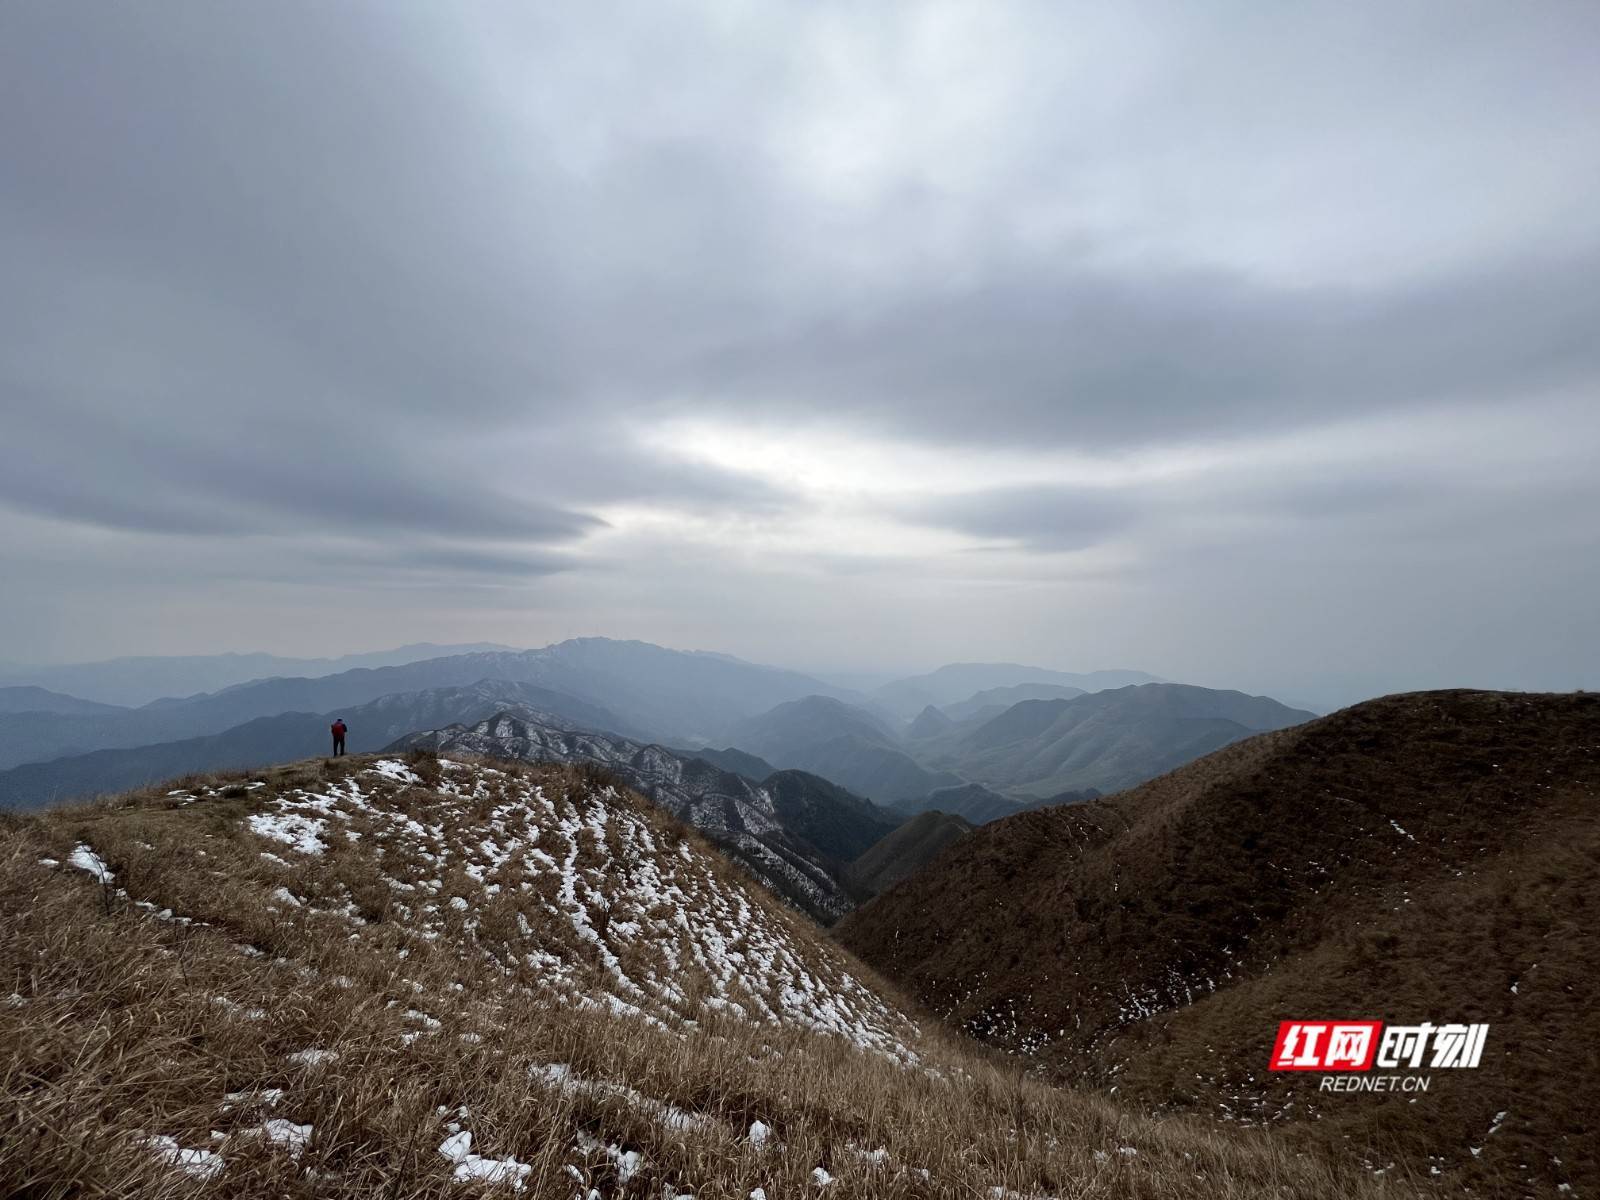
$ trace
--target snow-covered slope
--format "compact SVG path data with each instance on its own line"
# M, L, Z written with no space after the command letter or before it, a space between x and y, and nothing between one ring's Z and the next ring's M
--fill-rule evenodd
M1053 1091L916 1024L813 924L753 886L704 837L586 767L445 761L421 755L308 763L0 822L0 1195L102 1195L155 1200L181 1195L426 1200L494 1194L573 1200L746 1200L750 1197L1191 1197L1219 1190L1244 1200L1365 1193L1288 1153L1160 1125L1081 1095Z
M782 1023L842 1035L862 1046L910 1058L911 1025L847 972L839 955L796 947L790 924L751 900L746 890L722 879L711 855L608 787L548 792L537 780L490 766L442 760L428 790L435 799L420 807L415 797L424 779L398 759L381 759L368 769L320 789L289 789L247 819L251 831L300 855L322 856L341 843L357 843L390 895L382 905L383 924L424 940L455 937L559 1004L606 1009L668 1026L701 1020L709 1009L757 1022ZM292 911L341 915L359 927L366 922L349 886L315 898L294 897Z
M786 826L771 789L698 759L612 735L576 731L546 722L535 713L511 709L468 728L460 726L410 735L394 744L397 750L424 748L448 754L467 754L530 762L587 763L603 766L680 819L703 831L773 891L824 922L835 920L854 906L819 848ZM818 803L835 802L819 779ZM896 822L885 813L883 833Z

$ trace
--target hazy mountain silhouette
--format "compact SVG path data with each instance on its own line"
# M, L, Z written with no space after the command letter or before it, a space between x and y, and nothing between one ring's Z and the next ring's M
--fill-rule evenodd
M1311 714L1286 707L1269 698L1176 684L1144 684L1088 694L1071 699L1023 701L951 742L945 741L929 754L929 762L995 789L1019 796L1041 798L1092 787L1105 793L1136 784L1255 732L1281 728L1311 719Z
M161 698L185 697L271 677L319 677L357 668L377 668L466 653L513 650L491 642L450 645L418 643L387 650L330 658L294 658L263 653L175 656L133 656L95 662L38 667L10 667L0 673L0 684L34 684L117 706L140 706Z
M589 638L527 651L495 651L450 656L389 667L356 669L316 678L273 678L242 684L210 694L157 702L125 712L90 714L67 723L41 714L19 714L0 722L0 768L114 747L130 747L220 732L256 718L288 712L324 712L365 704L384 696L444 687L467 687L489 678L532 684L607 709L631 731L676 741L710 740L736 721L794 697L831 691L825 685L797 673L750 664L719 654L670 650L645 643Z
M1046 683L1024 683L1009 686L984 689L959 702L944 706L941 711L953 722L966 721L986 711L993 715L1025 700L1047 700L1070 699L1087 693L1085 688Z
M810 696L781 705L732 727L729 737L735 745L781 767L790 767L812 772L882 804L921 798L936 788L962 782L957 775L920 765L900 744L895 734L876 715L865 709L822 696Z
M936 737L946 733L954 727L955 722L940 710L932 705L927 705L906 729L905 738L918 741Z
M117 706L95 702L33 686L0 687L0 714L14 714L27 712L75 715L124 711Z
M970 698L977 692L1029 683L1044 683L1090 691L1158 681L1158 677L1140 671L1116 670L1073 673L1009 663L965 663L947 665L927 674L900 679L877 688L870 694L873 700L907 720L927 706L944 707Z

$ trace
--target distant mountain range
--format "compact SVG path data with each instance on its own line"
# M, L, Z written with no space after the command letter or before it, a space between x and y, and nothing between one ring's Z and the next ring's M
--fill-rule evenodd
M763 715L737 723L728 734L735 746L778 765L810 771L884 804L926 797L934 789L961 783L960 776L923 766L900 746L898 736L870 711L824 696L810 696L777 706Z
M319 677L357 668L381 668L452 655L513 649L494 643L447 645L417 643L389 650L327 658L296 658L257 653L192 656L139 656L76 664L35 667L8 666L0 670L0 685L33 685L116 706L140 706L157 699L189 696L271 677Z
M1311 719L1312 713L1288 708L1269 698L1175 684L1150 683L1050 700L1025 699L993 715L985 702L966 709L976 714L960 722L929 706L900 735L869 709L816 695L787 703L733 726L729 736L736 747L776 764L810 771L881 803L914 812L937 807L979 824L1038 803L1070 803L1135 784L1252 733L1281 728Z
M329 726L336 715L348 724L347 749L351 754L379 750L408 732L456 723L474 723L511 705L536 714L547 723L592 730L627 729L626 723L604 709L536 685L488 679L464 688L440 688L386 696L367 704L325 713L288 712L253 719L217 734L128 748L110 749L36 763L27 763L0 772L0 808L34 808L61 800L126 790L191 773L255 768L327 752L330 747Z
M1072 699L1085 694L1089 689L1045 683L1024 683L982 690L960 702L945 706L940 712L954 723L991 717L1025 700L1051 700Z
M36 712L70 715L79 715L125 711L113 705L103 704L33 686L0 686L0 715Z
M385 696L432 689L468 687L487 679L532 684L611 712L618 731L678 742L709 740L739 720L800 696L830 693L826 685L798 673L746 663L724 655L670 650L645 643L592 638L570 641L536 650L474 652L379 668L359 668L325 676L263 679L200 696L156 701L136 709L91 712L67 721L51 712L16 713L0 721L0 768L110 748L131 747L214 734L257 718L289 712L320 713L366 704Z
M826 924L851 909L854 903L838 879L844 867L897 826L902 819L822 779L797 771L780 771L758 783L697 757L684 757L659 745L646 745L629 739L574 731L543 723L531 714L506 711L476 724L411 734L397 741L393 750L427 749L455 756L466 754L534 762L591 763L613 771L619 780L706 834L773 891Z
M1141 671L1119 670L1072 673L1008 663L966 663L947 665L925 675L909 677L881 686L871 693L871 700L907 721L930 705L937 708L972 700L976 693L1026 684L1048 684L1088 692L1161 681L1158 677Z
M1134 785L1252 733L1280 729L1312 719L1312 713L1289 708L1269 698L1183 685L1159 683L1124 687L1058 700L1024 700L982 724L961 726L918 750L923 761L1020 798L1042 798L1091 788L1105 793Z
M1002 795L975 782L938 789L918 803L898 806L900 810L913 812L934 811L960 816L975 827L1032 809L1057 805L1081 803L1098 798L1101 794L1093 788L1054 794L1045 798L1019 799Z
M1139 1103L1254 1124L1293 1122L1337 1147L1368 1148L1381 1130L1383 1160L1402 1178L1444 1169L1479 1195L1554 1194L1567 1178L1596 1171L1592 1123L1572 1098L1592 1093L1593 1050L1600 1041L1592 981L1600 970L1600 893L1594 885L1600 850L1600 696L1422 692L1370 701L1298 727L1249 738L1108 800L1017 815L957 839L938 859L845 919L836 932L842 942L967 1033L1023 1056L1058 1079L1111 1085ZM1279 1021L1313 1016L1488 1025L1487 1051L1478 1070L1434 1070L1431 1095L1323 1096L1299 1074L1266 1071ZM1239 701L1235 715L1260 721L1273 710Z
M487 650L327 674L254 680L207 693L120 709L26 684L0 690L0 805L18 807L127 788L196 771L251 768L321 752L332 716L347 720L352 753L381 748L407 733L479 722L504 708L530 712L541 724L672 747L707 747L690 753L757 784L780 769L800 770L907 815L937 807L978 824L1039 804L1069 803L1136 783L1254 731L1281 727L1310 717L1265 698L1157 682L1083 693L1139 672L1075 675L1009 664L961 664L886 685L871 698L832 690L809 676L712 653L675 651L645 643L588 638L527 651ZM893 708L914 694L940 700L972 684L985 685L939 707L929 701L907 723Z

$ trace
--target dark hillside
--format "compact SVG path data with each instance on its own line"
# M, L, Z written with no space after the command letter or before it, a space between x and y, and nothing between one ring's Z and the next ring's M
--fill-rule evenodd
M971 832L974 826L960 816L934 811L922 812L882 838L851 863L844 873L844 883L851 894L863 899L878 894L928 865L953 843Z
M892 831L901 821L900 815L879 807L818 776L793 770L774 773L762 781L762 787L771 797L775 813L786 830L816 848L827 862L847 862L857 857Z
M754 782L760 782L775 772L777 768L763 759L731 747L718 750L708 747L692 749L669 747L676 754L683 758L697 757L714 765L725 771L741 775Z
M1433 1166L1477 1190L1599 1186L1593 1074L1600 1057L1600 697L1450 691L1384 697L1292 729L1251 738L1108 800L1023 814L985 827L842 923L839 939L972 1034L1034 1057L1061 1077L1090 1078L1153 1106L1198 1110L1241 1122L1300 1122L1305 1136L1346 1141L1380 1168L1391 1159L1426 1178ZM1265 1071L1279 1020L1339 1016L1402 1023L1487 1021L1492 1028L1481 1068L1435 1072L1428 1096L1318 1094L1318 1076Z

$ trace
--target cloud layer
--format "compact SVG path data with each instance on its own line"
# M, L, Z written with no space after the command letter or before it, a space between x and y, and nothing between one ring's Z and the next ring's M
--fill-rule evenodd
M655 8L387 5L101 6L23 1L0 13L0 248L8 280L0 295L0 543L10 578L0 597L0 659L259 647L315 653L430 637L535 643L572 633L618 633L842 671L1002 656L1077 668L1122 664L1315 699L1442 682L1554 687L1596 683L1600 507L1600 158L1594 5L1251 5L696 5Z

